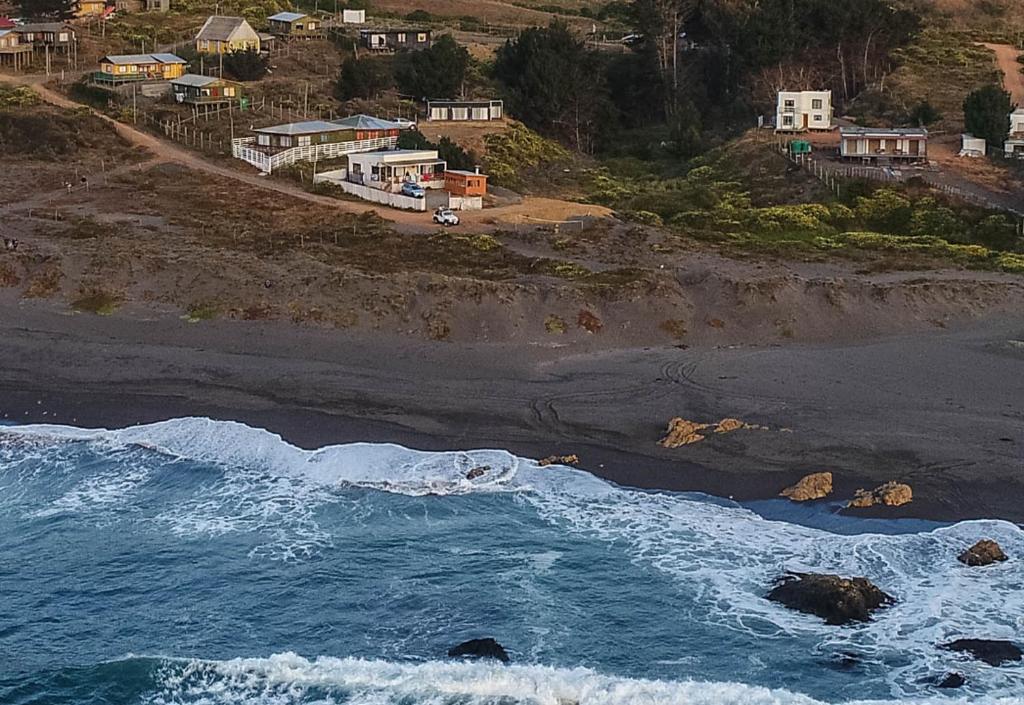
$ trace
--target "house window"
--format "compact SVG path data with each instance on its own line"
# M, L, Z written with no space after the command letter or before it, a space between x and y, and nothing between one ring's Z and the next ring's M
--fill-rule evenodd
M467 120L469 117L468 108L462 107L452 107L452 120Z
M812 99L812 109L819 110L823 108L823 103L822 99Z
M59 41L63 43L68 41L68 34L63 32L59 34Z
M282 147L292 147L292 140L290 136L281 136L279 140L279 145Z
M427 34L425 33L418 33L417 36L417 42L422 43L428 42L427 41Z
M812 117L814 121L819 123L824 121L823 116L824 115L818 114L817 114Z
M265 134L259 134L257 137L257 144L264 146L270 146L270 136Z
M398 33L397 36L397 42L400 43L405 43L407 39L407 37L406 33Z
M307 146L311 144L311 136L298 136L298 146Z
M784 107L788 108L792 108L796 105L795 104L794 100L785 100L784 103Z
M326 134L321 134L319 137L319 141L322 143L326 143L330 141L330 135Z
M787 116L783 116L783 125L792 125L793 123L793 117L789 115L785 115Z
M227 97L234 97L236 94L236 88L228 86L224 88L224 95Z

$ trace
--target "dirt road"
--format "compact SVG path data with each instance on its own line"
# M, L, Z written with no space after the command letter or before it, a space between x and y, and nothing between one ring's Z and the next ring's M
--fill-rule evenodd
M997 63L1004 76L1004 87L1011 95L1012 101L1018 105L1024 105L1024 75L1022 71L1023 65L1016 60L1024 52L1010 45L985 43L984 45L995 53Z
M114 119L90 108L94 114L111 124L119 136L132 145L146 148L153 156L152 163L169 162L309 202L351 213L375 212L383 218L394 223L403 232L434 232L438 227L432 224L429 213L403 211L350 202L310 193L296 186L264 176L228 168L210 162L193 152ZM498 222L513 223L528 216L548 220L561 220L580 215L607 217L612 213L607 208L551 199L526 198L521 204L459 214L463 224L477 230L495 230ZM0 82L14 83L31 86L45 102L64 108L78 108L87 107L47 87L45 76L13 76L0 74Z

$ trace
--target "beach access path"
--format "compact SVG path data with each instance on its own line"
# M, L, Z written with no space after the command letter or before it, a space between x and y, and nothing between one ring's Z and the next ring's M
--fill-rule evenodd
M603 349L595 345L574 347L438 343L365 332L299 327L284 322L206 321L194 325L175 318L72 315L54 304L0 300L0 420L114 427L191 415L236 420L275 431L299 446L312 447L353 441L394 442L428 450L503 448L525 457L578 453L583 468L619 483L644 488L701 491L742 500L770 498L806 473L832 470L838 499L892 479L911 483L915 501L883 514L949 520L986 517L1024 522L1024 319L993 319L956 330L941 329L853 343ZM656 443L673 415L706 422L732 416L768 428L718 434L692 446L667 451Z

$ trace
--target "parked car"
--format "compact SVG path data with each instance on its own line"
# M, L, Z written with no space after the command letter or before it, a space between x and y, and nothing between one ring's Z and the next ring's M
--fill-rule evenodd
M445 226L456 226L460 223L458 216L449 208L442 207L436 210L433 215L433 221L438 224Z
M402 184L401 190L401 194L407 196L415 198L424 198L426 193L424 188L418 184L413 182L406 182Z
M392 121L398 125L399 125L400 129L412 129L416 127L416 122L405 118L396 118Z

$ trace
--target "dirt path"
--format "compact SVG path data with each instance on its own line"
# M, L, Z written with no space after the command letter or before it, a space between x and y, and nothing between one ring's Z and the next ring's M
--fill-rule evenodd
M378 207L369 204L350 202L310 193L296 186L264 176L235 170L211 163L193 152L161 139L90 108L94 114L111 124L119 136L131 145L146 148L153 156L152 162L170 162L308 202L351 213L375 212L381 217L396 224L400 230L407 232L433 232L438 227L432 224L429 213L403 211ZM493 230L497 228L497 221L514 222L527 215L546 220L560 220L579 215L606 217L611 214L610 209L554 199L526 198L522 204L460 214L463 223L476 229ZM31 86L45 102L61 107L74 109L87 107L47 87L45 76L13 76L0 74L0 82L15 83Z
M1010 45L985 43L984 45L995 53L997 63L1004 76L1004 89L1011 93L1012 101L1018 105L1024 105L1024 74L1021 70L1024 66L1016 60L1024 52Z

